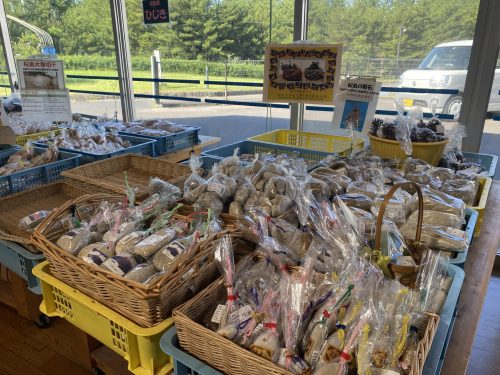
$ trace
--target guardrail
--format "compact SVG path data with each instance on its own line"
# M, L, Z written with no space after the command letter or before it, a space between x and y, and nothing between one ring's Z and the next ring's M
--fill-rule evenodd
M248 106L252 107L289 108L288 104L281 104L261 102L220 99L199 98L184 96L141 94L133 94L137 98L144 98L162 100L170 100L203 103ZM249 87L263 87L263 83L257 82L246 82L207 80L173 79L163 78L150 78L134 77L132 81L139 82L166 83L178 83L183 84L206 85L232 86ZM402 88L398 87L382 86L381 92L404 93L420 93L457 95L460 90L448 89L416 88ZM103 80L111 80L118 81L119 77L113 76L77 75L69 74L65 78L74 79ZM94 95L120 96L120 93L114 92L91 90L86 90L68 89L72 93L80 93ZM308 105L304 108L309 111L334 112L334 106L318 106ZM397 111L389 110L376 110L376 114L392 116L397 115ZM500 121L500 115L496 115L488 111L487 118L496 121ZM448 114L437 114L437 117L443 119L453 119L455 116ZM424 117L428 118L432 117L432 113L423 113ZM0 87L10 88L10 85L0 85ZM9 74L4 71L0 71L0 74Z

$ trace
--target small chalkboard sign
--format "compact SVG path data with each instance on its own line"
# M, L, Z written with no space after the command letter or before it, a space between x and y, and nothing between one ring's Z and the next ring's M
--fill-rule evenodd
M149 24L168 23L169 19L168 0L143 0L143 5L144 23Z

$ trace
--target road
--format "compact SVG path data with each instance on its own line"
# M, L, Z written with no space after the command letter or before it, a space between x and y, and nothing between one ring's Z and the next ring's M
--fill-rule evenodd
M137 118L145 119L158 118L168 118L175 122L201 127L201 134L222 137L222 142L215 147L236 142L264 132L278 129L289 128L290 109L272 109L270 113L267 108L227 105L188 104L190 106L180 106L180 102L169 102L169 107L157 106L153 100L143 99L137 99L136 104ZM113 116L116 110L121 115L120 102L118 98L116 100L112 99L72 102L72 108L73 112L97 115ZM488 120L485 125L480 152L490 154L499 155L500 135L500 122ZM331 132L332 112L305 111L304 130L325 133ZM379 98L378 109L394 109L393 101L389 98Z

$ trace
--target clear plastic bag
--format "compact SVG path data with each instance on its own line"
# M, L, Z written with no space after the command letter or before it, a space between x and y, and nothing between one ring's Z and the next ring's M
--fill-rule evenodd
M454 252L462 252L467 250L468 244L468 239L466 233L459 229L449 227L428 225L428 224L422 225L420 242L431 249ZM410 239L414 238L416 231L416 227L408 224L401 227L401 232L406 239Z
M78 254L79 251L86 245L100 241L102 238L102 234L95 232L91 231L87 225L82 227L72 229L61 236L57 241L57 245L66 251L74 255Z
M441 192L427 187L422 187L424 210L443 212L453 214L461 218L464 218L465 206L463 201L450 195ZM407 203L407 209L409 213L412 213L418 209L418 197L415 193L412 198Z
M465 220L462 218L453 214L442 212L425 210L423 214L423 224L433 226L441 226L454 228L459 229L465 224ZM418 220L418 211L414 211L408 218L407 223L410 227L416 227Z
M397 107L398 114L395 119L394 123L396 126L396 138L400 144L401 147L406 154L406 155L411 156L413 152L413 148L411 140L411 127L412 125L409 118L406 116L404 116L405 109L400 103L396 103L396 109Z
M35 212L23 218L19 221L18 228L25 231L30 232L32 232L50 213L50 211L42 210Z

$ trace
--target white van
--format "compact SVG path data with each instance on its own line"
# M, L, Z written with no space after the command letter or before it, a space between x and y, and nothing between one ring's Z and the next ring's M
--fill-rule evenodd
M396 93L396 99L402 99L405 107L421 106L425 112L431 112L431 101L437 99L437 113L441 113L459 115L462 103L462 95L465 83L472 43L472 40L466 40L440 44L435 47L431 51L420 64L418 68L406 71L400 77L399 87L408 88L454 89L459 91L458 95L422 93ZM500 59L498 59L488 109L488 111L496 112L500 111Z

